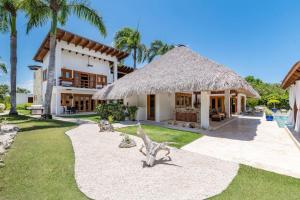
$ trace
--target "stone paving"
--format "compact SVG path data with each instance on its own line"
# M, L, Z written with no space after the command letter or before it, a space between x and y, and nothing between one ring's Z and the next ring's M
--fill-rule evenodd
M244 164L274 172L295 177L300 178L300 152L284 128L279 128L275 121L269 122L261 117L243 116L224 127L216 131L204 132L206 135L181 148L182 149L200 154L214 157L220 159Z

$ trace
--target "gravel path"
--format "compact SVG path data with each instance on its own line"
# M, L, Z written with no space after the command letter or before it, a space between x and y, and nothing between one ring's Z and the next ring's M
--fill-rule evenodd
M96 124L84 124L67 132L72 141L75 153L75 174L77 183L81 191L89 197L93 199L120 199L124 200L161 199L179 200L190 199L203 199L217 194L223 191L237 174L238 168L238 164L233 163L216 159L198 154L176 149L171 149L171 161L159 161L158 164L151 168L143 167L143 156L138 150L141 144L141 139L134 137L138 147L127 149L122 149L118 148L121 138L118 132L110 133L99 133Z

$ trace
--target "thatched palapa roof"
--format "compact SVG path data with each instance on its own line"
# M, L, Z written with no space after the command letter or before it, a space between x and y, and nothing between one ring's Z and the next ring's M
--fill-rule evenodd
M251 97L259 97L259 95L243 78L230 69L222 65L216 63L194 52L187 47L181 46L171 50L159 58L146 65L142 68L131 73L118 80L112 84L105 87L96 93L93 97L95 99L120 99L131 96L143 94L171 93L178 92L207 91L218 91L227 89L234 90L238 92L242 92Z

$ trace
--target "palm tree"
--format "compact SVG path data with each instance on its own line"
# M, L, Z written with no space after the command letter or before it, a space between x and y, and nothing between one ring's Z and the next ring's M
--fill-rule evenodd
M10 76L10 88L11 86L10 95L10 100L11 106L9 114L12 115L16 115L18 114L16 110L16 89L17 67L17 15L18 12L21 8L21 0L0 0L0 32L5 33L9 32L10 34L10 63L11 67ZM2 64L1 69L4 69Z
M0 71L1 71L5 74L7 74L7 69L5 64L3 62L2 64L0 60ZM0 58L1 60L1 56Z
M175 47L174 45L169 45L165 43L160 40L156 40L154 41L150 44L150 48L147 51L147 61L150 62L157 56L165 54L167 52Z
M72 14L78 15L76 16L87 21L98 28L100 32L103 36L106 36L106 29L104 25L102 17L93 9L89 6L89 2L86 0L72 0L27 0L25 7L27 11L29 20L27 26L27 33L34 27L42 26L49 21L51 22L50 35L50 56L48 68L48 78L45 97L44 104L44 113L42 117L46 119L52 118L51 113L51 99L54 82L55 58L56 40L56 36L58 24L64 26L68 18Z
M145 45L141 43L141 35L139 31L137 29L135 30L131 28L125 27L117 32L115 35L114 40L114 46L119 49L125 51L130 54L132 54L133 59L134 63L133 65L135 70L137 62L140 63L144 61L145 59L146 50L146 46Z

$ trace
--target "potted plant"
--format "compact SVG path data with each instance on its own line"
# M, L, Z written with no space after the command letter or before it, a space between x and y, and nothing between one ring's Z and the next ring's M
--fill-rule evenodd
M137 106L128 106L127 109L129 115L129 119L133 121L137 120L136 119L136 116L138 108Z
M276 104L279 104L281 102L279 100L275 99L271 99L266 103L269 105L273 105L272 111L275 113L276 112L277 112Z
M270 109L266 108L265 110L266 120L269 121L273 121L273 113Z

